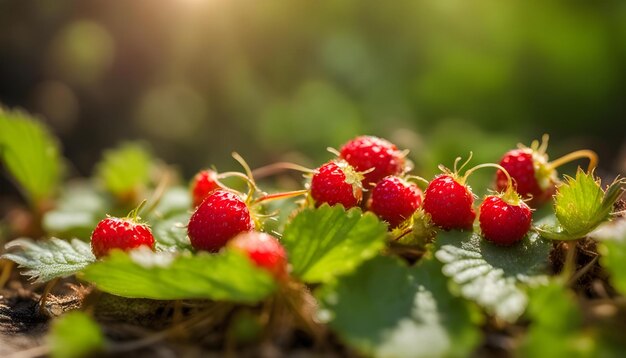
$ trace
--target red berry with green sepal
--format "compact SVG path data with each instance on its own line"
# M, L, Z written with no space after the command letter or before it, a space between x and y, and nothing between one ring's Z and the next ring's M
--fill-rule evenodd
M372 136L359 136L344 144L340 150L340 158L345 160L359 172L365 172L362 184L364 188L371 188L378 182L385 177L391 175L399 175L404 171L405 163L405 154L401 151L392 143L384 139Z
M128 251L142 246L146 246L153 250L155 246L155 240L148 225L140 223L133 219L129 218L122 218L108 217L98 223L91 236L91 246L93 254L98 258L108 255L111 250L118 249L124 251Z
M207 197L198 207L191 217L187 227L190 240L193 247L198 250L203 250L213 252L220 250L227 242L240 233L253 230L255 225L247 205L238 195L232 192L224 190L216 190Z
M424 197L423 209L429 214L432 222L438 226L445 230L458 229L472 229L476 214L473 207L474 197L470 189L463 183L458 180L455 175L447 174L443 174L438 176L430 182L425 192Z
M212 170L202 170L196 174L192 180L190 185L190 189L192 197L193 206L194 208L199 206L205 198L209 196L214 191L222 188L218 182L217 173Z
M499 164L511 175L515 189L523 198L528 199L532 198L531 202L534 206L538 206L549 200L555 191L555 185L557 181L557 174L556 170L550 167L545 153L529 148L520 148L508 152L504 155ZM507 187L507 178L505 174L502 170L497 170L496 187L498 191L504 191Z
M531 225L532 215L531 210L527 204L519 198L517 194L511 191L512 195L491 195L486 197L480 206L479 221L483 237L494 244L506 246L511 245L523 239L530 229Z
M316 170L312 178L310 188L310 194L314 201L317 207L325 203L331 206L339 204L343 205L346 209L354 207L358 205L362 198L362 188L361 184L362 176L351 166L346 162L342 160L333 160L323 165Z
M287 275L287 257L285 249L276 238L269 234L253 231L249 232L241 233L228 243L228 247L241 251L248 256L255 265L268 271L278 279L284 279Z
M390 228L395 228L410 217L420 206L422 202L422 192L417 185L408 182L396 176L387 176L377 183L372 192L369 208L374 213L380 218L388 223Z

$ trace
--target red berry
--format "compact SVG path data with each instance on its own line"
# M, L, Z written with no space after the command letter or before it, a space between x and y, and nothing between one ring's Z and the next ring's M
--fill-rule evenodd
M547 159L545 155L528 148L512 150L504 155L499 164L507 170L513 180L513 184L516 190L522 197L527 199L532 197L532 205L539 205L544 203L549 200L555 191L556 173L554 169L550 169L547 165ZM505 191L508 185L507 178L504 172L498 169L496 180L496 186L498 191Z
M472 193L468 187L455 180L451 175L444 174L438 176L430 182L425 192L423 207L426 212L430 215L433 223L445 230L456 229L471 229L476 215L473 206L474 198Z
M383 178L390 175L398 175L402 173L405 163L404 155L395 145L384 139L371 136L360 136L344 144L340 151L340 158L344 159L358 171L363 172L374 168L374 170L365 174L362 183L364 188L370 188Z
M195 249L215 252L225 246L227 242L238 234L242 232L250 231L254 229L254 224L249 210L245 202L237 194L224 190L217 190L208 196L200 205L193 214L190 219L188 226L188 235L192 245Z
M394 228L410 217L419 207L422 201L422 192L415 184L409 183L395 176L388 176L379 181L373 190L369 207L371 211L383 220L389 223L390 228Z
M268 234L259 232L252 231L237 235L233 240L229 242L228 246L234 248L243 252L259 267L267 270L278 278L285 278L287 274L287 260L285 250L276 238Z
M519 199L517 203L508 203L500 197L492 195L486 197L480 207L479 221L483 236L489 241L501 245L511 245L521 240L526 235L530 228L531 224L531 211L528 205Z
M93 254L98 258L105 256L113 249L119 249L124 251L128 251L144 245L154 250L155 241L150 229L146 224L139 223L131 219L108 217L98 223L91 236L91 246Z
M347 162L340 160L334 160L323 165L317 169L312 178L310 190L311 195L317 206L326 203L332 206L338 204L342 204L346 209L357 206L362 198L361 176Z
M194 208L199 206L205 198L209 196L212 192L221 188L220 184L218 182L217 177L217 173L212 170L203 170L198 172L192 180L190 186Z

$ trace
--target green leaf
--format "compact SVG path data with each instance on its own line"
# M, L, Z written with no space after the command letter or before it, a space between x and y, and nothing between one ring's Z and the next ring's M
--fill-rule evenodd
M319 312L320 320L329 321L330 327L338 333L341 338L364 354L379 357L468 357L479 341L479 331L472 321L472 313L467 303L449 292L446 279L441 274L441 265L433 260L428 260L413 268L409 268L397 259L379 256L363 264L352 274L342 277L334 283L326 286L317 294L323 309Z
M0 160L17 184L32 205L39 205L43 201L54 196L61 180L63 169L63 165L58 141L43 124L24 112L18 111L3 111L0 107Z
M158 251L178 251L182 249L192 250L190 241L187 235L187 227L191 214L186 212L182 212L162 220L155 221L155 223L152 227L152 231L156 242L156 247Z
M165 218L182 213L191 211L191 197L188 189L181 187L174 187L167 190L159 200L158 204L156 205L150 218L154 219ZM146 206L150 206L149 202Z
M89 356L99 351L103 350L105 342L103 334L97 323L85 313L78 311L73 311L64 315L53 322L48 339L51 349L51 356L54 358L77 358Z
M448 232L440 232L436 241L437 250L435 255L437 259L444 263L443 273L459 285L463 296L474 301L491 313L504 320L511 322L516 320L525 310L527 303L527 297L520 284L536 285L547 282L547 277L544 273L552 246L551 242L544 240L536 233L531 233L520 242L510 247L497 246L482 239L479 234L468 232L452 231Z
M73 183L65 188L58 201L55 209L46 213L43 218L43 225L46 231L53 235L61 237L70 237L89 238L92 231L99 221L105 217L111 210L111 203L105 196L95 190L90 184L82 182Z
M606 268L610 275L612 285L623 294L626 295L626 218L620 218L602 225L589 236L600 241L598 249L601 254L600 261L601 265Z
M90 244L77 239L68 242L57 238L52 238L45 240L36 241L22 238L10 242L5 245L6 250L17 249L17 251L6 253L1 257L16 262L19 266L29 269L24 274L29 276L37 282L46 282L59 277L66 277L74 274L80 271L96 260L91 250Z
M327 282L339 275L349 273L364 261L374 256L384 245L387 231L386 226L370 213L362 214L358 207L347 211L341 205L333 206L323 205L319 208L302 210L286 227L282 239L292 266L292 273L308 283Z
M538 226L538 230L544 237L555 240L576 240L585 236L603 222L608 219L613 209L613 205L623 192L624 180L616 180L607 188L606 192L602 190L600 180L595 178L593 172L587 173L579 169L575 178L566 177L566 182L559 186L555 198L555 214L559 224Z
M105 151L103 159L96 167L96 176L103 184L108 191L118 197L122 197L134 192L139 188L146 186L149 181L149 177L152 161L152 157L141 145L134 143L126 143L113 150Z
M114 251L107 259L94 263L85 269L83 278L95 284L100 290L123 297L134 298L146 298L162 300L193 299L204 299L223 300L247 303L253 303L263 299L275 290L276 283L270 274L254 266L248 258L237 252L228 251L218 254L201 253L195 256L188 255L180 256L166 252L153 252L146 248L141 248L128 253Z
M594 345L593 339L581 331L582 316L572 296L567 292L564 287L556 283L552 283L549 285L531 290L528 314L532 322L529 330L519 350L520 356L527 357L592 357L592 352Z

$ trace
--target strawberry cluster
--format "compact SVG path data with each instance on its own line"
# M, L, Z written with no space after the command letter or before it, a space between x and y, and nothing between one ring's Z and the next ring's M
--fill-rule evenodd
M545 139L541 145L536 141L530 148L524 147L506 152L499 164L481 164L460 173L467 162L457 169L459 158L455 161L454 171L441 166L442 172L429 182L409 173L411 166L406 153L387 140L370 136L359 136L345 143L336 154L335 158L312 170L288 163L273 166L274 169L298 169L308 173L310 180L305 189L292 192L269 194L259 190L247 165L238 156L247 173L218 173L213 170L202 170L190 182L190 196L194 211L187 225L188 236L193 249L214 253L226 248L240 251L249 257L252 262L282 280L288 276L286 253L278 239L262 231L262 222L259 207L267 201L306 195L303 206L340 205L347 209L357 207L370 211L387 223L390 231L405 234L415 227L448 230L479 230L486 240L499 245L511 245L523 239L531 228L532 212L529 204L536 207L551 199L557 183L556 167L566 162L583 157L591 159L590 167L595 166L595 157L588 151L575 152L551 162L547 160ZM149 227L138 220L136 211L134 217L121 219L109 217L99 223L92 233L92 249L97 258L103 257L114 249L127 251L144 245L154 250L155 242ZM486 196L479 206L475 207L475 196L466 182L473 171L486 167L497 167L494 186L497 192ZM237 192L219 181L230 176L245 179L249 189L247 193ZM427 183L423 191L416 183L421 181Z

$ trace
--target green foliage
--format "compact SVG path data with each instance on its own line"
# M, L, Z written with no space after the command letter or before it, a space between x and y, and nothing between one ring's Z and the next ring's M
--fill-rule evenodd
M0 161L6 168L29 202L34 206L41 204L41 201L52 198L57 191L63 172L63 165L58 141L43 124L24 112L18 111L5 111L0 108Z
M191 207L191 199L189 189L181 187L174 187L167 190L159 200L158 203L154 209L151 218L157 220L161 218L165 218L185 212L189 211ZM148 207L151 203L147 203Z
M36 241L22 238L6 243L5 248L9 250L16 248L15 252L6 253L1 257L16 262L19 266L29 269L24 274L29 276L37 282L46 282L59 277L66 277L74 274L80 271L96 260L91 250L90 244L77 239L68 242L57 238L51 238L46 240Z
M520 349L521 356L528 357L592 357L592 350L594 345L592 338L582 332L582 319L581 314L571 294L566 291L564 287L556 283L551 284L531 291L528 314L532 322L528 333Z
M359 208L354 208L347 211L340 205L332 207L323 204L320 208L303 210L287 225L282 238L282 242L288 253L288 257L292 266L292 273L308 283L327 282L342 274L349 273L364 261L376 255L383 246L387 231L386 226L370 213L362 214Z
M611 277L611 282L615 288L626 296L626 218L620 218L610 222L606 223L600 226L597 230L590 234L592 238L600 240L598 250L601 254L600 262L602 266L606 268Z
M103 334L97 323L85 313L78 311L74 311L66 314L54 321L48 339L51 349L51 356L54 358L78 358L90 356L104 348L105 342Z
M200 253L194 256L186 255L178 256L172 253L162 252L155 253L146 248L141 248L128 253L115 251L105 260L96 262L85 269L82 278L93 283L102 291L128 298L146 298L162 300L191 299L204 299L221 300L245 303L253 303L263 299L275 290L276 284L273 278L266 272L254 266L249 259L237 252L229 251L218 254Z
M323 309L319 314L346 342L365 354L378 357L464 357L469 355L478 342L479 332L472 319L472 314L466 302L448 292L446 279L440 273L440 264L431 259L411 269L396 259L384 257L377 257L363 264L352 274L342 277L335 283L324 287L319 296Z
M614 204L623 191L624 180L615 180L604 192L601 187L600 180L595 178L593 172L587 173L579 169L575 178L566 177L566 182L559 186L555 199L555 214L559 224L555 226L544 225L537 228L545 238L557 240L572 240L579 239L585 236L603 222L608 219Z
M161 220L156 221L152 226L152 230L156 243L156 247L158 251L166 251L191 250L191 243L187 235L187 231L186 226L189 221L191 214L186 212L182 212Z
M524 312L527 302L527 297L520 284L536 285L547 282L545 271L548 261L548 257L552 246L550 242L542 239L538 234L530 234L520 242L510 247L501 247L488 242L475 233L452 231L439 233L436 243L436 258L444 264L443 273L459 285L463 296L474 301L491 313L502 319L510 322L514 321Z
M105 151L103 159L97 166L95 175L108 191L118 197L123 197L132 193L148 184L152 161L152 157L141 145L134 143L125 143L115 149Z
M54 210L47 212L43 218L43 225L45 229L49 234L65 238L76 237L86 239L90 237L92 231L99 221L105 217L111 210L111 202L101 193L97 191L88 183L80 182L69 185L64 188Z

